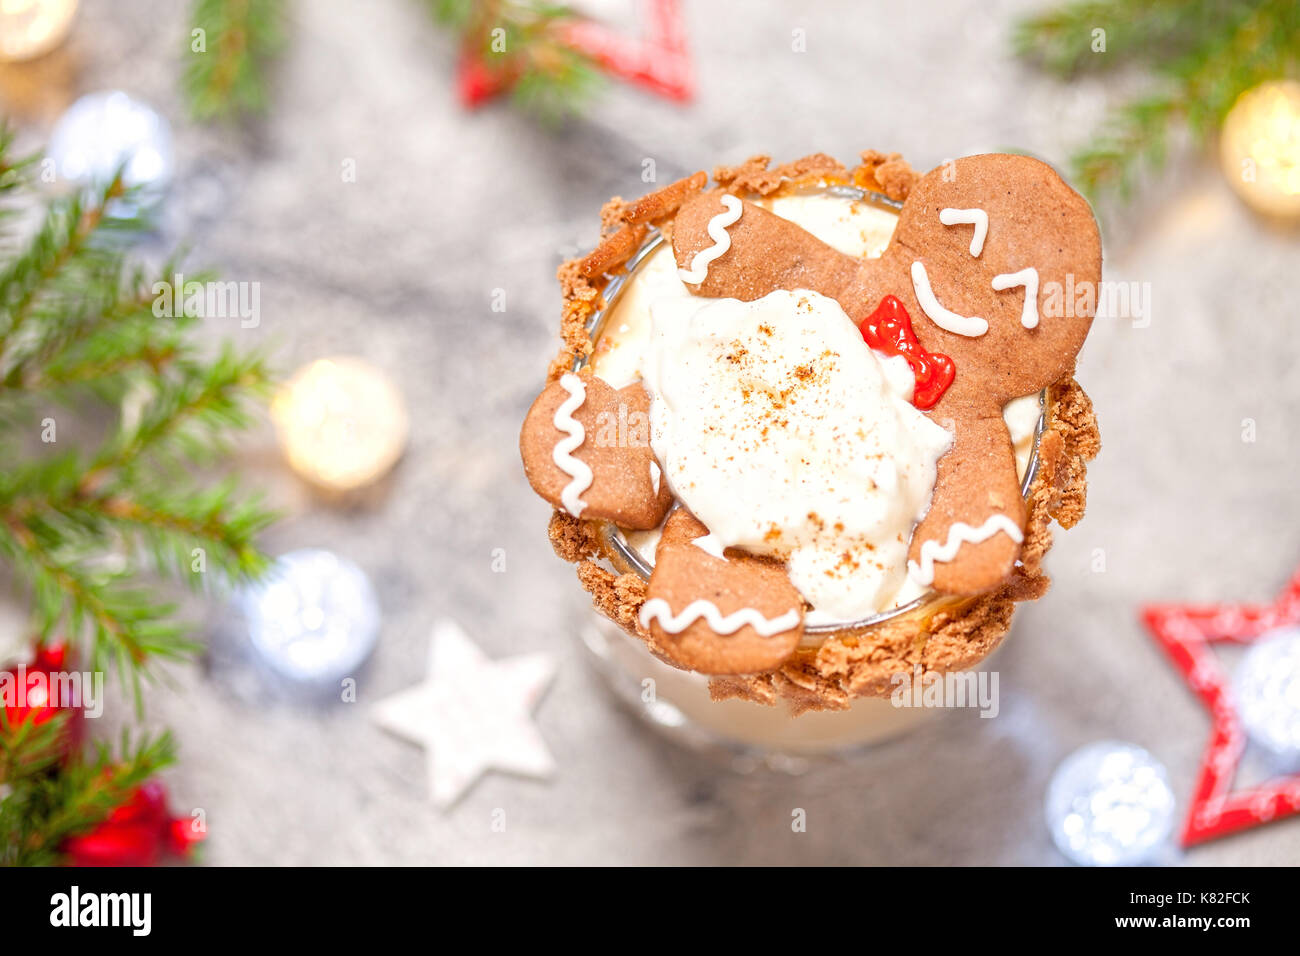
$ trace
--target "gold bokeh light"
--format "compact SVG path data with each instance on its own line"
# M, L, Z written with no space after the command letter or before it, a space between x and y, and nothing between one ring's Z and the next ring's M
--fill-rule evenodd
M379 369L365 361L347 356L315 360L294 374L272 400L271 413L282 448L292 469L314 485L334 491L351 491L372 484L389 472L404 451L409 431L409 419L405 404L389 378Z
M42 56L57 47L69 33L78 7L78 0L0 0L0 60L17 61L32 59Z
M1236 191L1252 208L1271 216L1290 219L1300 217L1300 81L1280 80L1263 83L1242 94L1236 101L1225 119L1220 142L1220 158L1224 173Z

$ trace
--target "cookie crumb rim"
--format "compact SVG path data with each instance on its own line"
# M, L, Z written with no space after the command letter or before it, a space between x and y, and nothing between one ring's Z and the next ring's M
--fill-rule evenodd
M1091 401L1069 371L1047 388L1046 428L1037 441L1040 466L1030 491L1025 543L1012 575L992 592L966 597L946 597L875 626L828 637L818 648L802 648L778 669L745 677L709 678L713 700L736 699L767 706L784 704L793 717L812 711L844 711L859 697L889 697L896 674L930 674L966 670L982 662L1006 638L1017 603L1040 599L1051 587L1041 562L1053 543L1052 524L1071 529L1085 516L1088 463L1099 453L1101 441ZM601 241L589 256L568 260L557 269L564 303L560 325L562 345L547 370L548 383L570 371L576 358L590 353L593 345L585 327L588 317L602 304L602 293L635 251L628 240L632 232L670 223L684 197L708 184L702 171L631 203L615 196L601 209ZM577 519L556 509L548 525L548 537L557 556L574 565L581 586L591 595L593 608L662 661L678 668L637 620L648 582L614 565L598 521ZM772 167L769 155L758 154L739 166L715 168L713 180L726 191L767 196L808 185L851 184L882 190L891 201L905 201L919 177L898 154L864 150L860 165L850 170L824 153Z

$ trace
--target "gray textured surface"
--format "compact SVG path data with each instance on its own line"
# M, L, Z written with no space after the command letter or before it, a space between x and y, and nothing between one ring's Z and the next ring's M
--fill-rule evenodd
M1059 87L1005 57L1006 24L1017 4L946 1L886 14L857 3L745 3L743 17L723 15L722 4L688 3L701 94L685 110L615 87L588 120L558 138L503 107L465 116L449 94L450 47L414 0L299 0L271 120L240 136L185 123L176 91L185 3L88 0L72 48L68 88L45 91L47 106L70 93L118 85L154 103L175 121L182 174L169 212L173 229L231 278L262 282L263 324L246 341L275 342L286 369L319 355L354 352L390 369L412 408L412 446L375 502L342 511L317 500L286 474L264 429L241 459L290 515L267 540L272 550L324 545L349 555L373 575L387 616L380 647L361 684L361 705L314 708L268 697L217 667L184 671L149 696L149 718L176 728L183 760L170 777L179 805L208 811L211 863L1059 863L1040 816L1049 772L1071 748L1105 736L1138 741L1167 763L1179 799L1188 795L1209 722L1135 621L1143 599L1266 599L1284 582L1300 549L1294 496L1300 399L1292 290L1297 241L1252 219L1209 165L1161 183L1163 202L1107 235L1107 278L1151 282L1155 316L1149 328L1099 322L1085 351L1079 376L1096 401L1107 447L1091 471L1089 517L1052 551L1053 593L1022 612L1001 656L1002 715L993 721L959 712L859 760L796 777L736 775L660 741L612 706L571 639L587 611L569 567L552 557L543 531L548 509L528 491L515 456L516 429L552 352L558 297L552 274L561 255L593 240L596 209L610 193L638 193L642 158L655 157L661 178L764 150L786 158L820 148L850 161L862 147L900 150L922 169L953 155L1013 145L1059 161L1099 114L1099 86ZM418 679L431 622L452 615L494 656L545 648L561 658L561 672L537 717L561 768L550 784L492 775L445 816L426 803L423 754L370 725L363 705ZM1300 859L1300 819L1171 857L1186 863L1293 863ZM791 833L791 808L807 809L808 832ZM493 288L507 289L507 313L489 311ZM492 573L491 550L507 549L508 572ZM790 51L792 29L807 30L807 53ZM1257 420L1258 441L1242 443L1242 419ZM357 183L340 182L344 159L356 159ZM506 833L491 832L492 809L506 809ZM31 137L48 131L48 115L29 117ZM225 611L199 608L217 631ZM1097 548L1105 551L1105 573L1091 570Z

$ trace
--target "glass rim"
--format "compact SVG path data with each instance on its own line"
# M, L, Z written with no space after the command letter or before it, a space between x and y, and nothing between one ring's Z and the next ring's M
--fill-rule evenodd
M585 329L593 345L602 333L605 320L616 307L628 282L665 241L662 230L653 227L619 274L612 276L602 292L603 306L593 312L585 324ZM827 636L843 631L853 631L874 626L907 614L946 597L930 589L905 604L857 620L806 625L804 634L815 636ZM845 184L803 186L791 191L795 194L823 194L885 207L895 212L902 210L903 203L876 192ZM620 560L643 579L648 580L654 566L627 542L622 529L612 522L606 522L604 539ZM1021 484L1021 497L1027 499L1039 467L1039 443L1046 426L1046 388L1038 393L1039 417L1034 429L1031 453ZM575 373L590 363L588 355L575 356L572 368Z

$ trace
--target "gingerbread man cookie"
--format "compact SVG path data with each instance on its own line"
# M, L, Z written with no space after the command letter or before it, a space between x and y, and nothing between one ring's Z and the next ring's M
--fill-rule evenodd
M860 259L840 253L792 223L722 190L697 195L683 203L673 223L672 242L680 277L696 295L754 300L776 290L810 289L836 299L854 321L890 332L918 376L918 396L929 402L927 414L954 433L953 447L940 460L930 508L912 536L908 570L917 583L945 593L978 595L1007 581L1024 541L1025 505L1002 408L1009 400L1038 391L1070 375L1093 318L1101 268L1100 237L1089 205L1048 166L1028 157L996 154L963 158L927 174L911 189L889 246L879 259ZM1072 289L1080 293L1059 314L1043 314L1043 289Z

